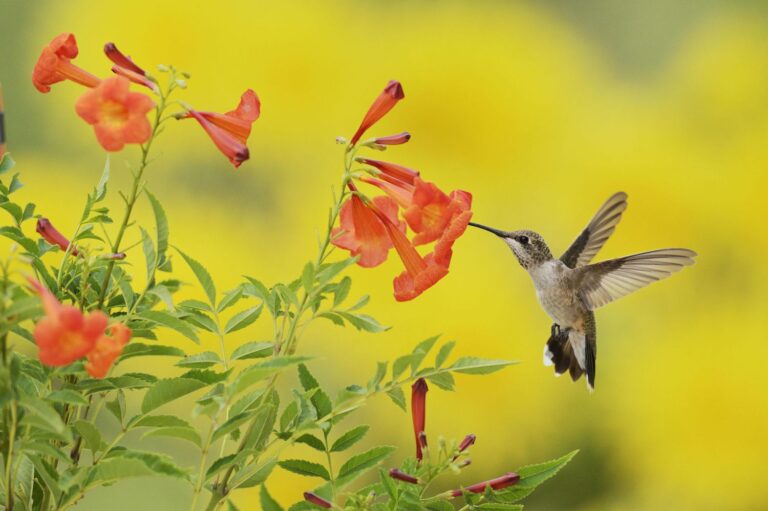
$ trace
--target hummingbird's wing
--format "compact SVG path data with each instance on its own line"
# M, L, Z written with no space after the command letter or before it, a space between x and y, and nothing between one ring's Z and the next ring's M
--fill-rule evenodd
M619 192L609 198L601 207L586 227L566 251L560 259L565 265L571 268L577 268L588 264L602 247L614 230L627 206L627 193Z
M623 257L585 266L574 270L574 283L586 305L591 311L598 308L621 297L629 294L651 283L665 278L687 266L692 265L697 254L692 250L677 248L667 248Z

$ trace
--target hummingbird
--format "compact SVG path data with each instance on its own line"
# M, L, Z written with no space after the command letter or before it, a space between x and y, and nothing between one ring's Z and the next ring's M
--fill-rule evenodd
M555 259L541 234L528 230L505 231L472 222L468 225L494 233L506 243L532 279L539 302L553 321L549 338L544 347L544 366L553 366L556 377L568 371L573 381L577 381L585 372L588 389L594 391L596 368L597 342L594 310L693 264L697 252L682 248L668 248L650 251L590 264L592 260L614 231L627 207L627 194L618 191L602 205L586 227L559 259Z

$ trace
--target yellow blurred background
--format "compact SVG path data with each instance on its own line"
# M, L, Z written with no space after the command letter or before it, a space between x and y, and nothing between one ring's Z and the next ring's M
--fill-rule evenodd
M299 350L320 357L313 366L320 380L333 388L368 380L377 360L392 359L434 332L458 341L457 353L520 360L522 364L488 377L460 377L456 393L429 392L428 434L459 438L470 431L478 436L471 469L444 486L470 483L580 448L575 461L528 500L531 509L768 510L768 487L763 481L768 453L768 344L763 324L767 309L766 230L768 171L768 6L762 2L738 1L433 2L215 2L204 6L182 0L113 2L0 1L0 79L4 84L8 142L26 186L20 193L66 233L76 225L85 195L100 176L104 155L72 106L82 89L62 83L46 96L35 92L29 77L41 47L61 31L75 32L81 50L77 64L100 75L109 74L100 46L111 40L143 66L169 62L193 74L183 99L202 110L227 111L235 106L242 90L253 87L264 105L251 137L251 160L234 172L194 122L172 124L157 144L159 159L148 171L149 188L163 201L171 224L171 241L207 265L222 289L236 285L245 273L270 282L292 279L315 253L315 232L323 226L332 187L339 180L343 149L333 142L337 135L350 136L375 96L390 78L402 81L407 98L370 133L381 135L410 130L412 141L381 156L414 168L446 189L462 188L474 193L475 221L506 229L528 228L541 232L557 254L564 250L607 196L621 189L630 195L630 208L598 260L665 246L688 246L701 254L695 267L598 311L598 387L594 394L541 366L541 352L551 324L536 300L531 283L503 242L473 229L457 242L450 276L412 303L394 303L390 281L402 268L394 255L380 269L353 269L353 293L373 295L368 311L393 329L374 336L319 323L309 330ZM190 492L173 481L138 480L99 490L82 502L78 510L186 509ZM356 417L374 424L370 441L400 446L395 461L411 453L410 419L381 397ZM269 488L284 505L297 500L312 481L277 470ZM134 147L112 157L112 192L128 184L128 163L137 161ZM258 488L235 497L242 509L258 509ZM232 340L232 345L266 335L267 325L257 325ZM150 209L142 202L138 218L151 223ZM110 201L116 216L121 204L113 193ZM193 281L177 260L179 275Z

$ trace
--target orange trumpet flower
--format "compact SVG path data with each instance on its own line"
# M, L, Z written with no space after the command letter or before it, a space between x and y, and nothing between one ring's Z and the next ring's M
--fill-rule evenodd
M51 85L68 79L75 82L88 87L95 87L101 82L98 78L75 65L70 62L78 55L78 49L74 35L70 33L63 33L52 40L43 50L34 68L32 79L34 85L41 93L49 93Z
M103 378L108 373L109 369L114 361L120 354L123 348L129 341L131 337L131 329L121 323L117 323L110 326L107 330L109 334L105 333L99 337L94 347L87 355L87 360L85 364L86 369L90 375L96 378Z
M45 315L35 326L34 337L39 349L39 359L43 364L51 366L62 366L67 365L84 356L92 350L104 332L108 322L107 316L101 310L85 314L74 306L61 304L52 293L39 282L30 277L29 282L42 299Z
M376 123L392 109L396 103L405 97L400 81L391 80L387 85L371 106L365 116L359 127L350 141L350 145L355 145L366 130Z
M127 144L133 143L142 144L148 141L152 132L147 113L156 106L148 96L140 93L130 92L129 87L130 83L128 79L122 76L115 76L106 79L93 89L82 95L76 103L76 111L80 117L93 126L97 139L104 149L108 151L119 151Z

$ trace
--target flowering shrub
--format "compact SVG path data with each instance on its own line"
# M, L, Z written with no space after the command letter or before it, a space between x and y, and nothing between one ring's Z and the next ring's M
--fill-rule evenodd
M2 265L0 308L1 501L6 510L66 510L78 504L92 489L133 477L160 475L187 481L191 492L190 509L236 509L232 492L260 485L262 509L271 511L283 509L267 491L267 480L276 468L323 480L319 487L310 487L291 509L453 509L456 501L471 509L519 509L515 503L560 469L572 455L554 461L440 493L428 494L427 487L442 474L460 474L475 438L472 434L459 443L442 440L429 447L425 430L428 382L444 390L454 389L453 373L486 374L510 365L509 361L465 357L449 362L454 342L444 343L430 356L439 339L429 338L390 364L380 361L367 384L346 386L334 396L315 379L298 347L307 326L318 318L373 333L386 329L363 311L369 299L350 300L351 279L343 273L353 264L372 268L384 262L393 247L406 268L394 281L394 297L400 301L416 298L448 274L454 244L465 230L471 216L471 194L460 190L447 193L406 167L357 155L366 150L380 150L409 141L408 133L362 140L363 134L405 97L400 83L392 81L377 98L345 148L342 178L316 255L291 282L268 284L250 276L235 288L221 292L203 264L170 243L168 222L161 201L147 189L145 175L154 143L173 120L194 119L235 168L250 158L246 143L260 112L259 97L247 89L236 108L223 114L195 109L175 97L190 77L170 66L158 66L158 75L148 73L111 43L104 47L114 76L102 79L72 63L79 51L73 34L61 34L43 49L33 73L33 85L44 94L68 80L86 88L74 107L77 115L92 127L97 141L106 151L118 151L131 144L139 145L140 157L130 189L119 194L125 204L122 217L114 224L107 203L110 168L108 159L101 179L86 199L81 218L70 240L30 204L16 204L13 194L21 185L19 173L7 178L15 163L0 144L0 206L11 218L0 230L17 248ZM407 409L406 387L410 385L416 456L389 471L380 468L378 481L362 487L353 483L385 461L394 449L385 445L346 455L369 431L368 425L346 426L343 421L375 395L384 394L403 410ZM127 434L139 431L146 437L168 437L194 444L199 463L183 468L174 458L125 443ZM120 370L123 362L140 356L170 359L177 375L170 377ZM266 315L274 327L272 340L231 346L229 334L248 327ZM187 264L200 286L201 299L177 299L182 282L172 277L174 264ZM219 351L186 351L161 341L170 329L197 345L207 336L218 341ZM283 457L284 448L297 444L325 455L326 464ZM133 211L144 197L156 221L150 229L133 225ZM277 381L288 373L298 375L298 385L288 394L277 392ZM173 415L168 405L184 398L195 402L188 416ZM113 436L100 428L108 415L119 428ZM336 247L349 251L351 257L331 258ZM365 186L384 193L370 198L359 187ZM415 247L432 243L432 251L423 256ZM141 241L126 246L129 235ZM34 350L16 348L32 342Z

